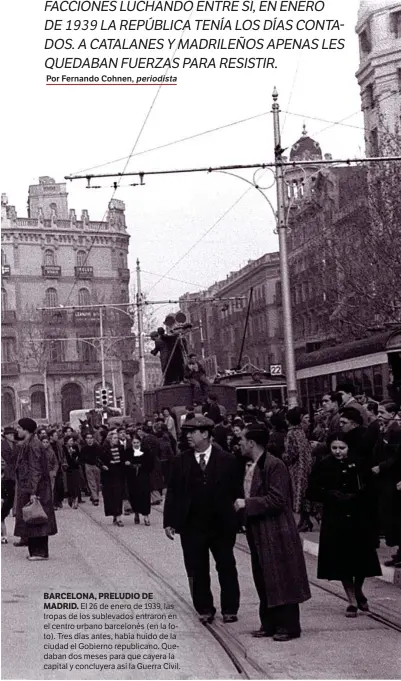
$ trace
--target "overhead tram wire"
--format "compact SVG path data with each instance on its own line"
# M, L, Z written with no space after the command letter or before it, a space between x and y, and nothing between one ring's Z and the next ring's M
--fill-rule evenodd
M235 126L271 114L271 111L268 111L229 123L191 135L147 149L135 153L131 155L131 158L163 149L177 144L195 139L205 135ZM122 161L127 159L129 157L122 157L113 160L71 173L73 175L84 173Z
M183 261L196 246L216 227L247 194L251 191L252 187L248 187L235 201L201 236L197 241L193 243L191 247L167 270L165 274L161 276L159 280L155 282L148 291L148 294L167 277L174 268Z
M160 84L152 101L143 123L140 129L134 144L124 166L123 172L120 176L120 178L115 185L110 199L98 229L92 237L92 241L90 245L83 263L83 267L85 265L95 242L96 236L100 233L102 224L108 212L108 206L110 202L114 197L121 182L121 178L127 169L129 164L138 144L157 99L161 90L162 84ZM67 305L74 290L77 285L77 280L75 280L68 295L64 305ZM168 66L165 70L163 75L166 76L170 69ZM181 33L181 38L182 38L187 28L184 28ZM174 51L173 56L174 57L179 45L177 42L177 46ZM193 10L192 11L189 18L192 16Z

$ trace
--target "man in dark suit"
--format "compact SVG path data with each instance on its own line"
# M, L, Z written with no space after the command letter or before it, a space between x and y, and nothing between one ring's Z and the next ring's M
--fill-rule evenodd
M213 421L201 415L197 415L184 423L191 449L174 459L164 509L164 526L167 537L173 540L175 532L180 534L185 566L188 576L193 604L203 623L212 623L216 611L210 586L209 551L215 559L221 590L221 607L224 623L236 622L240 596L235 559L233 552L238 524L233 505L240 487L240 481L235 457L212 444L211 433L215 425Z

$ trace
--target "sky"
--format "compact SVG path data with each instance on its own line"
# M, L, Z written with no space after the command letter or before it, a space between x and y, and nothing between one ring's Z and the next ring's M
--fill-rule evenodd
M323 151L337 158L359 157L364 154L363 121L356 73L359 62L358 42L355 30L359 0L327 0L323 18L338 18L344 25L341 35L328 33L327 37L345 37L344 51L283 51L278 54L278 69L181 70L177 87L45 87L43 2L36 0L16 0L3 5L3 63L9 66L3 77L2 119L3 123L1 188L21 217L25 216L28 186L37 182L40 175L48 175L61 182L65 175L99 166L95 172L122 172L127 160L101 165L128 156L136 147L126 170L131 171L259 163L273 160L272 91L276 85L279 95L283 147L290 147L301 135L304 122L309 134L319 142ZM145 177L145 187L126 187L132 178L122 181L114 197L124 200L130 241L129 265L134 279L136 258L140 258L143 289L151 301L170 299L205 288L255 258L278 249L273 213L260 195L240 179L217 173ZM102 220L113 192L110 180L104 180L102 190L88 190L84 181L68 182L69 206L79 214L86 207L92 220ZM251 120L144 154L149 149L247 118ZM272 186L272 176L269 171L261 182ZM243 171L244 178L252 179L253 171ZM274 186L267 195L275 202ZM166 311L155 307L157 317ZM347 118L341 126L330 124ZM297 37L316 37L315 32Z

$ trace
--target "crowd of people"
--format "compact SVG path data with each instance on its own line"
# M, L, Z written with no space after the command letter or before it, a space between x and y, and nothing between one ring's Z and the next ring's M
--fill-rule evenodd
M311 597L299 533L320 529L317 578L341 581L348 600L347 618L369 608L363 589L364 578L382 574L377 552L381 538L396 551L387 564L401 568L401 423L399 407L390 401L378 402L356 395L353 384L344 383L322 397L321 407L312 414L298 407L289 409L281 405L237 405L236 413L228 413L211 392L202 403L192 402L180 416L168 407L139 423L93 428L84 423L78 433L69 426L38 427L32 419L21 418L16 428L6 427L2 435L2 544L7 542L5 519L14 509L16 546L28 546L30 560L48 559L48 537L57 532L56 512L66 501L73 511L86 501L98 506L102 501L104 513L118 527L124 526L123 515L134 513L134 522L149 525L152 504L160 504L165 492L164 527L169 540L179 534L194 607L203 622L212 622L216 611L210 585L209 553L214 557L219 578L223 622L236 622L241 597L233 548L238 532L245 533L250 548L252 572L260 603L260 627L253 634L286 641L301 634L299 604ZM28 524L24 518L24 507L40 500L47 522Z

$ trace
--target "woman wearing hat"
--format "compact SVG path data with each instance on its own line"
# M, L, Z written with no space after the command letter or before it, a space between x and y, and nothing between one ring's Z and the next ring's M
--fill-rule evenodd
M32 561L47 560L49 556L48 549L48 537L57 533L57 528L53 504L50 478L46 453L35 433L37 426L36 422L29 418L23 418L18 421L17 431L23 441L20 448L16 465L16 518L14 535L23 538L27 538L29 555L28 559ZM31 525L26 523L23 518L23 507L36 499L40 501L47 516L47 521L39 525Z

